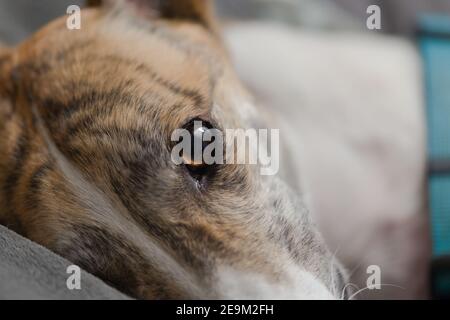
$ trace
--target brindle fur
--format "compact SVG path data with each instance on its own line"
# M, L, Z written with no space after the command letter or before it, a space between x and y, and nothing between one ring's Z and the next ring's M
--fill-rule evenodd
M276 177L261 177L253 165L223 165L200 187L190 178L183 167L174 165L170 159L170 133L197 116L222 128L251 128L257 120L242 116L244 106L237 105L235 98L252 101L234 74L217 32L209 4L206 0L171 1L128 1L82 10L82 30L72 32L65 27L66 17L54 21L17 48L0 50L0 222L36 242L49 248L134 297L143 298L219 298L223 296L216 285L218 269L223 265L241 271L262 274L276 282L285 279L285 264L292 264L313 274L334 293L337 286L332 281L335 268L328 251L317 234L303 205Z

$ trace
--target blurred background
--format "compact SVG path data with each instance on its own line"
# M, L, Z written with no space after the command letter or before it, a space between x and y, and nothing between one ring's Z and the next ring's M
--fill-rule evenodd
M445 0L216 0L219 13L223 18L248 20L263 19L276 20L282 23L310 28L331 29L335 30L346 29L362 30L367 17L366 10L369 5L374 4L379 5L383 13L382 32L407 35L412 35L415 30L415 18L418 13L427 12L450 13L450 0ZM0 40L9 43L14 43L23 39L29 34L53 18L64 14L68 5L73 4L83 5L84 0L42 0L38 1L20 0L0 0Z

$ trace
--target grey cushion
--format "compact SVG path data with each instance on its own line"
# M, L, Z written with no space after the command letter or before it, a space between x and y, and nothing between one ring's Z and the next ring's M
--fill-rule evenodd
M86 272L82 271L81 276L81 290L69 290L66 284L67 279L71 275L66 272L71 263L43 247L23 237L0 225L0 299L122 299L120 300L129 298L107 285L99 279Z

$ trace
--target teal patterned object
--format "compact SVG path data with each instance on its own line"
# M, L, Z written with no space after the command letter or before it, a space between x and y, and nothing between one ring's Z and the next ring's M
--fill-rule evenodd
M434 298L450 298L450 16L428 15L422 18L420 22L420 47L423 59L426 90L428 136L429 182L429 206L431 217L433 252L432 275L432 290Z

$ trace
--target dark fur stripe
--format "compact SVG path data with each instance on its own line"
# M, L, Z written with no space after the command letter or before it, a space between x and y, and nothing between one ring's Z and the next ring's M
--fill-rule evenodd
M31 177L29 184L29 188L30 192L35 193L39 191L41 183L43 179L50 170L51 170L52 166L50 162L47 162L40 166L36 169Z
M41 103L49 109L47 114L52 116L52 118L57 118L63 110L66 118L81 108L86 107L92 107L97 102L113 101L117 104L116 99L120 99L120 102L129 103L135 99L133 95L123 92L132 88L132 81L126 81L118 87L106 92L100 93L92 89L65 106L51 99ZM134 66L135 70L151 80L164 87L171 92L176 95L191 99L194 104L200 107L202 106L209 107L205 105L207 101L198 91L191 89L183 88L174 83L164 79L152 69L148 66L116 55L89 55L86 60L96 65L105 61L114 65L123 65ZM36 75L42 76L51 68L44 68L27 64L26 68L36 71ZM69 86L72 87L76 85L78 87L90 87L83 84L76 83ZM66 63L70 63L70 59L67 60ZM72 88L67 88L68 92ZM35 96L39 96L37 93Z
M29 181L26 200L26 204L28 208L35 208L39 206L39 197L42 183L48 172L52 170L52 164L48 161L41 165L36 168L31 176Z
M142 294L141 289L144 284L151 288L151 292L145 292L152 297L162 299L177 298L186 297L186 294L178 291L176 287L168 285L171 283L157 266L152 265L148 260L143 257L138 248L121 235L93 225L81 224L71 225L70 230L77 236L69 242L73 245L55 249L57 252L61 252L66 258L82 267L89 272L99 277L119 290L131 296L136 297ZM102 251L102 256L97 253Z
M4 187L3 187L7 204L9 210L14 197L14 192L21 177L23 173L23 168L26 162L26 160L29 154L29 148L30 148L28 135L25 129L24 129L18 139L15 146L13 154L13 158L14 164L12 169L6 178Z

